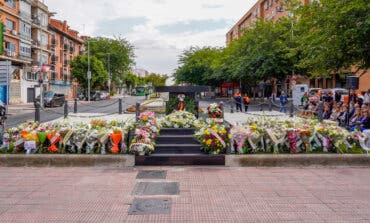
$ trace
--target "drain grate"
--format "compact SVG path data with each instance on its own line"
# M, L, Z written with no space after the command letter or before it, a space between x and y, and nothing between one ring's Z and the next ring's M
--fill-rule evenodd
M134 194L137 195L175 195L179 194L179 184L176 182L138 182L134 190Z
M129 210L129 215L138 215L157 214L170 214L171 202L169 199L134 199L134 200Z
M139 171L136 178L139 179L166 179L167 171L148 170L142 170L144 171Z

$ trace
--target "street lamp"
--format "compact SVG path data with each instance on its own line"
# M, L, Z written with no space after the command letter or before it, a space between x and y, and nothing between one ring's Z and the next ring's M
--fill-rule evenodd
M109 88L108 92L110 96L111 88L111 78L110 63L110 57L111 53L107 53L108 59L108 90Z
M90 42L88 39L88 69L87 73L88 85L88 100L90 103L90 83L91 77L90 62Z

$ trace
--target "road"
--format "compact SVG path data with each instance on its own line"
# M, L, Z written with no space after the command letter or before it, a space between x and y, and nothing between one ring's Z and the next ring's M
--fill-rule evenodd
M100 101L93 101L89 102L85 101L78 101L78 113L108 113L106 114L118 113L118 98L108 100ZM7 121L6 128L14 127L28 120L34 120L35 115L33 105L22 105L20 106L12 106L8 109L10 114ZM46 108L41 110L40 116L41 122L45 122L53 120L62 117L64 114L64 107L58 107L56 108ZM135 104L136 102L140 102L144 100L144 97L128 97L124 97L122 106L124 112L128 106ZM73 106L74 102L72 101L68 103L69 105L69 113L73 113Z

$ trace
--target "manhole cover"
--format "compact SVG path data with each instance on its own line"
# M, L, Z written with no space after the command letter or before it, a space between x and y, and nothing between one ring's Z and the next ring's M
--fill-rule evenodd
M177 182L138 182L136 186L134 192L135 195L175 195L179 194L179 186Z
M137 215L156 214L170 214L171 201L167 199L134 199L134 200L129 210L129 215Z
M165 179L166 177L166 173L168 172L164 171L150 170L146 170L142 171L139 171L136 178L139 179Z

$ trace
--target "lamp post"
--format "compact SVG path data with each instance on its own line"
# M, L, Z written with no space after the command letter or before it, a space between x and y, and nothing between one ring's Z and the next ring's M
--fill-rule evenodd
M107 52L108 60L108 92L110 96L111 88L111 78L110 63L110 55L112 54L108 53Z
M88 70L87 74L88 86L88 100L90 103L90 83L91 77L90 62L90 42L88 39Z

